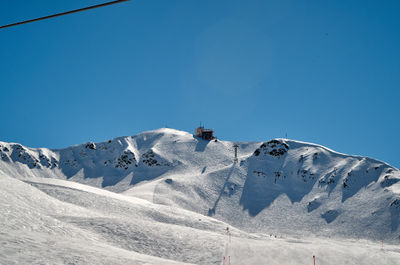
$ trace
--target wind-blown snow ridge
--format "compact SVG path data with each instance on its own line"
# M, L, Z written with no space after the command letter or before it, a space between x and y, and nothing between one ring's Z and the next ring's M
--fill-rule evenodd
M347 154L339 152L327 147L322 145L309 142L302 141L290 139L282 138L275 138L278 140L282 140L300 144L302 145L306 145L316 147L322 148L329 152L334 153L338 155L340 155L344 157L350 157L363 159L364 158L368 159L377 163L380 163L394 168L398 170L398 169L394 167L383 161L376 159L364 156L358 155Z

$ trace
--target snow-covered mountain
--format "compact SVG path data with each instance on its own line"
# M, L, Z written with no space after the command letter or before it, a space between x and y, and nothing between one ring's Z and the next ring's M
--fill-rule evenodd
M104 244L97 243L97 237L106 237L108 243L124 247L116 252L123 259L130 259L124 251L137 251L137 260L144 260L152 264L158 261L140 255L148 255L178 262L190 262L198 264L218 264L225 247L218 243L224 235L224 227L231 226L235 234L243 240L253 240L273 235L302 238L310 237L383 241L400 244L400 171L383 162L364 157L341 154L319 145L284 139L275 139L264 142L238 142L238 161L234 160L234 143L220 140L205 141L186 132L164 128L129 137L120 137L101 143L87 143L63 149L29 148L19 144L0 142L1 206L2 216L10 216L0 221L12 231L17 231L19 226L27 226L29 231L38 233L44 229L56 235L71 234L72 243L74 237L82 237L94 244L93 248L108 249ZM59 222L68 227L56 227ZM24 223L24 219L29 218L29 225ZM31 210L30 215L25 214L27 208ZM110 263L116 263L109 254ZM181 249L184 244L191 249ZM47 227L47 221L55 226ZM97 260L85 260L90 264ZM171 234L171 229L179 232Z

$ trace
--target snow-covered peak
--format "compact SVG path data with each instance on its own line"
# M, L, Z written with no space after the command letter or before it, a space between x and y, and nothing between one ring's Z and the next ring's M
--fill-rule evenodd
M171 128L161 128L153 130L144 132L138 135L151 134L162 134L172 136L177 136L188 137L192 136L192 134L188 132L175 129Z
M274 139L263 142L233 142L218 140L206 141L187 132L166 128L144 132L134 136L125 136L98 143L89 142L62 149L28 148L19 144L0 142L0 171L15 178L28 178L34 176L65 179L138 197L157 203L175 206L199 213L212 216L250 231L276 229L290 233L309 231L329 235L338 234L359 237L377 238L381 236L392 239L400 237L400 188L400 174L399 170L385 163L370 158L342 154L319 145L286 139ZM238 144L237 163L235 159L234 144Z

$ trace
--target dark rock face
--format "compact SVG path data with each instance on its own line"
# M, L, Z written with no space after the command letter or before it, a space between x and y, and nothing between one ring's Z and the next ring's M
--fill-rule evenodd
M37 155L34 150L33 152L19 144L13 144L8 147L0 145L0 157L2 161L7 162L18 162L26 165L30 168L53 168L58 166L58 160L53 157L49 157L45 155L42 151L39 151Z
M152 149L149 149L147 152L142 155L142 161L145 165L150 167L155 166L170 166L170 164L169 163L164 161L160 158L156 156L156 155Z
M135 156L135 155L132 151L128 150L126 150L122 155L117 158L116 159L114 164L115 168L122 168L126 170L132 165L135 165L133 166L137 167L137 162Z
M25 164L30 168L40 167L40 165L39 160L38 160L27 151L24 147L19 144L15 144L17 145L13 146L13 150L12 153L10 157L11 157L13 161L17 161L21 163Z
M155 155L153 151L151 149L144 153L142 157L143 157L142 162L148 166L160 166L160 163L155 159Z
M269 155L274 157L278 157L278 158L286 154L289 149L289 147L287 143L282 140L272 140L270 141L262 144L259 148L255 150L254 155L255 156L259 156L260 154Z
M48 168L51 167L52 164L51 163L50 159L45 155L40 153L39 156L40 162L43 166Z
M88 142L85 146L85 148L93 150L96 150L96 146L95 143L91 142Z
M9 162L10 160L10 159L7 153L9 152L9 150L5 145L4 148L1 144L0 146L0 156L1 160L6 161L4 162Z

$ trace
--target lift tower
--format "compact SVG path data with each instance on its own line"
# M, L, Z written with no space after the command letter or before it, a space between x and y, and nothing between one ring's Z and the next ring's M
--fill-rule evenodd
M237 150L239 146L237 146L239 145L235 143L233 146L234 148L234 162L237 163L238 161L237 154Z

